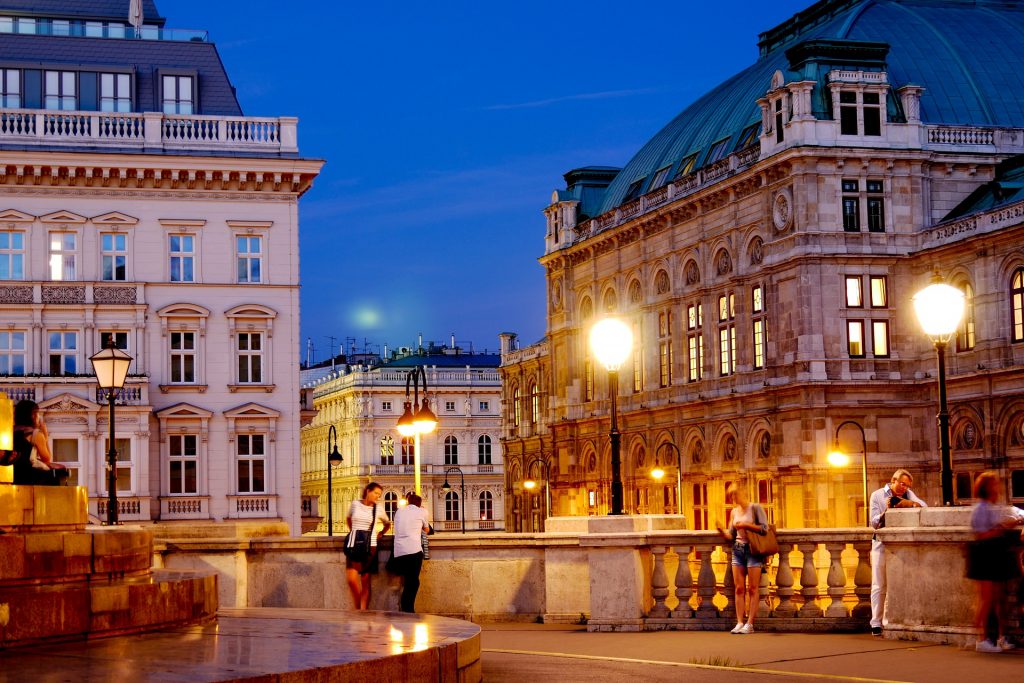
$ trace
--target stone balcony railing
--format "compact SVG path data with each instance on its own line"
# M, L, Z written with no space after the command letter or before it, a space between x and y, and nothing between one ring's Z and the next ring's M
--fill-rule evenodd
M92 147L145 152L210 151L297 154L297 119L293 117L248 117L181 115L171 115L158 112L129 113L16 109L0 109L0 144L54 147Z
M61 393L68 392L83 399L103 405L107 402L106 390L100 389L94 376L88 375L33 375L29 376L0 376L0 392L6 393L9 399L16 403L21 400L31 400L38 403ZM121 406L142 406L149 405L149 385L147 377L135 375L127 378L126 385L115 393L115 404Z

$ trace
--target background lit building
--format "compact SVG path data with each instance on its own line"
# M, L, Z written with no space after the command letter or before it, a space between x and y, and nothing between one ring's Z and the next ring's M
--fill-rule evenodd
M244 117L216 49L204 32L169 29L151 1L144 2L144 23L137 32L128 22L129 0L99 2L0 2L0 150L0 321L0 387L14 399L30 398L42 405L55 456L72 470L72 482L88 487L91 514L104 514L107 414L88 359L110 337L134 358L116 416L120 520L131 521L282 519L299 531L298 442L298 199L310 186L322 163L298 158L295 118Z
M605 514L609 506L609 404L605 371L592 360L585 333L600 316L612 312L631 323L638 346L620 373L619 396L626 512L685 512L691 528L707 528L726 516L725 485L737 481L785 527L851 525L863 519L860 468L830 469L825 459L835 440L858 464L862 448L867 450L869 488L877 488L899 466L915 472L915 491L931 502L940 503L935 352L916 321L909 298L936 274L968 294L968 315L948 354L956 497L967 503L971 474L993 467L1008 476L1012 501L1024 503L1024 202L1021 186L1024 145L1024 9L1017 3L835 0L818 3L761 36L759 61L697 100L651 139L622 170L591 166L566 173L566 188L555 192L546 213L547 335L538 345L504 349L504 424L511 530L537 529L537 501L519 489L525 463L538 456L551 462L555 514ZM675 450L682 455L683 500L676 501ZM656 457L670 475L660 483L649 476Z

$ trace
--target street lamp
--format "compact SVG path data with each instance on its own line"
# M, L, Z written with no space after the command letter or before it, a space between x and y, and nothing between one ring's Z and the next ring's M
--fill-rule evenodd
M545 495L545 520L551 516L550 477L550 464L541 457L537 457L530 461L526 467L526 473L528 478L523 481L523 487L527 490L532 492L537 486L537 482L528 477L534 463L540 463L542 466L542 472L544 477Z
M327 493L328 503L328 536L333 536L333 494L332 471L334 466L341 463L344 460L337 447L337 435L336 426L332 424L329 429L327 441L328 461L327 477L328 489ZM333 449L332 446L332 436L333 438Z
M423 366L416 366L407 374L406 387L406 397L403 407L403 413L397 424L397 431L404 437L414 437L414 492L421 496L420 439L421 434L430 433L435 429L438 423L438 419L429 406L427 396L427 385L426 374ZM424 397L421 406L419 400L419 384L422 379ZM410 401L410 388L413 388L413 399Z
M596 323L591 329L589 339L591 348L600 363L607 368L609 380L609 391L611 398L611 426L610 430L611 450L611 515L623 515L623 488L621 478L620 447L620 435L617 424L618 369L630 354L633 340L630 327L617 318L606 318Z
M465 522L465 483L464 474L460 467L455 466L445 469L445 479L441 489L446 494L450 493L452 488L447 479L449 473L454 471L460 474L460 479L461 495L459 508L461 521L461 527L462 533L466 533Z
M681 514L682 489L681 480L682 461L680 449L670 440L659 445L655 453L655 466L650 473L652 478L659 482L665 477L665 471L660 467L658 459L658 454L663 447L669 447L674 450L677 458L677 475L676 500L677 514Z
M107 390L109 431L107 461L108 502L107 509L107 525L114 525L118 524L117 483L117 452L115 446L115 395L124 385L132 357L115 346L112 334L103 349L90 357L99 387Z
M835 467L846 467L849 463L849 456L840 450L839 443L839 434L842 428L847 425L853 425L859 429L862 439L862 490L865 519L865 524L870 526L870 514L868 492L867 467L866 444L866 436L863 427L855 421L847 420L837 426L832 450L827 457L829 463Z
M940 475L943 504L948 506L953 504L953 482L949 435L949 417L947 403L945 369L945 350L949 340L959 326L965 310L965 297L962 291L950 285L934 282L918 292L912 299L917 317L925 334L931 338L935 347L938 359L939 411L937 418L940 438Z

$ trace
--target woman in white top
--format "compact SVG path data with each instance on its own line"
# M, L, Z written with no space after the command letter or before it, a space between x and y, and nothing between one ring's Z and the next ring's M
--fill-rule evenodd
M414 605L419 586L419 577L424 557L422 542L422 534L430 531L427 510L421 507L422 501L420 496L410 492L407 497L408 504L398 509L395 514L394 551L394 559L389 567L403 578L403 589L400 602L402 612L414 613Z
M382 485L372 481L364 488L362 501L353 501L347 519L350 532L346 543L350 545L353 532L363 530L370 530L371 552L365 561L360 562L346 559L346 576L355 609L366 610L369 604L371 585L371 573L375 564L377 543L378 538L386 533L391 526L389 519L383 505L379 505L378 501L382 493ZM372 532L378 520L382 523L382 530L375 535ZM373 515L376 508L376 517Z
M726 501L735 503L730 518L731 522L728 530L718 527L721 534L726 538L734 542L731 560L735 589L735 607L737 618L737 624L730 632L734 634L749 634L754 632L754 621L758 606L760 579L765 562L764 556L753 554L748 543L748 533L765 533L767 521L763 510L759 505L751 503L736 484L730 484L726 491Z

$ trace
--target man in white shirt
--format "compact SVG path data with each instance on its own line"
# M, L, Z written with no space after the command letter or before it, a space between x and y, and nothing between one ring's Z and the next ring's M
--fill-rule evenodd
M928 506L911 491L913 477L906 469L898 469L893 475L890 483L874 492L870 499L870 526L876 530L885 526L884 516L887 510L894 507L899 508L922 507ZM872 542L871 558L872 572L871 602L872 614L870 623L873 636L880 636L882 632L886 594L886 580L884 546L876 537Z
M394 557L390 567L403 578L403 589L400 601L401 611L410 613L414 612L414 605L419 586L419 577L424 557L421 534L429 531L428 512L421 506L422 500L420 496L411 493L407 496L408 504L396 511L394 517Z

